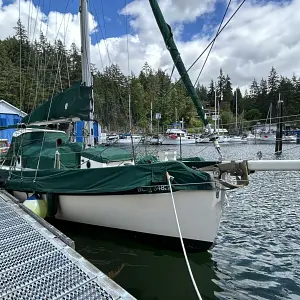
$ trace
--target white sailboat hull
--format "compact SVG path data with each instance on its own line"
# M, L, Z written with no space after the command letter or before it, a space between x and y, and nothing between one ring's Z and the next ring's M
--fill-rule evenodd
M210 139L208 138L198 138L198 140L197 138L195 142L198 143L210 143Z
M162 140L162 145L180 145L181 142L182 145L187 144L194 144L196 143L196 139L192 138L190 139L186 138L182 138L180 143L180 138L174 139L170 138L166 138Z
M131 138L121 139L119 139L115 142L118 144L129 144L133 143L136 144L141 142L142 138L143 137L139 137L137 138L133 138L131 141Z
M258 141L261 143L275 143L276 141L276 136L271 136L271 135L269 136L265 135L267 136L262 136L258 138Z
M229 138L228 142L231 143L247 143L247 139L243 139L239 137L234 137L236 138Z
M149 194L111 195L59 195L59 208L55 218L64 220L106 227L169 237L179 237L170 193L153 193ZM190 190L188 191L179 191L174 193L174 197L181 230L184 238L195 241L212 243L217 235L222 211L222 204L224 196L223 191L217 199L215 190L205 191Z
M161 137L157 138L158 137L153 137L149 136L151 137L146 137L144 143L147 144L153 145L157 145L161 144L161 143L163 139Z

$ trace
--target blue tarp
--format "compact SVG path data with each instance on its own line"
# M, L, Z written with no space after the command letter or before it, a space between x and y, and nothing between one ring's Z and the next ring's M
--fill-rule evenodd
M84 121L77 121L75 124L75 130L76 138L76 142L83 142L83 133L82 131L84 127ZM94 122L94 136L97 142L98 142L99 133L98 126L98 122Z
M8 114L0 113L0 126L5 126L14 125L20 122L22 118L18 115L14 114ZM6 129L1 131L0 132L0 139L8 139L9 142L11 142L13 133L15 132L15 129Z

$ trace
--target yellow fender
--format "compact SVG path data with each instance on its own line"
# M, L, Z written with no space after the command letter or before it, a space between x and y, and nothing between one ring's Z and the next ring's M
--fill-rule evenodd
M47 204L46 200L36 197L34 193L33 195L27 198L23 203L23 205L30 209L33 212L37 215L42 218L45 218L47 215Z

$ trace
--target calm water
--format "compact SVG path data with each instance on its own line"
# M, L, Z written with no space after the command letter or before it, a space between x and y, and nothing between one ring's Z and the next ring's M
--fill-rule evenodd
M250 175L251 182L248 187L228 193L229 205L225 207L219 232L214 247L206 253L189 254L190 264L203 299L300 299L300 227L299 223L300 215L300 172L263 172ZM138 299L148 300L187 299L197 299L188 274L182 253L168 251L142 244L136 241L130 240L118 234L94 227L82 225L76 225L65 222L54 223L58 228L75 241L77 251L107 274L111 272L121 270L114 280ZM262 151L263 159L275 159L274 153L274 145L223 145L222 151L226 159L257 159L256 152ZM192 145L183 147L183 155L202 155L206 158L217 159L213 146ZM300 159L300 145L284 145L282 159ZM147 153L154 153L157 148L147 149ZM177 149L171 147L167 149Z

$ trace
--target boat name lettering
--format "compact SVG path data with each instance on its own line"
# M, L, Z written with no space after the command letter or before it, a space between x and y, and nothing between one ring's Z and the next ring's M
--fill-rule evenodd
M155 185L157 186L147 187L138 187L137 190L139 193L148 193L164 191L169 191L169 186L167 185Z

